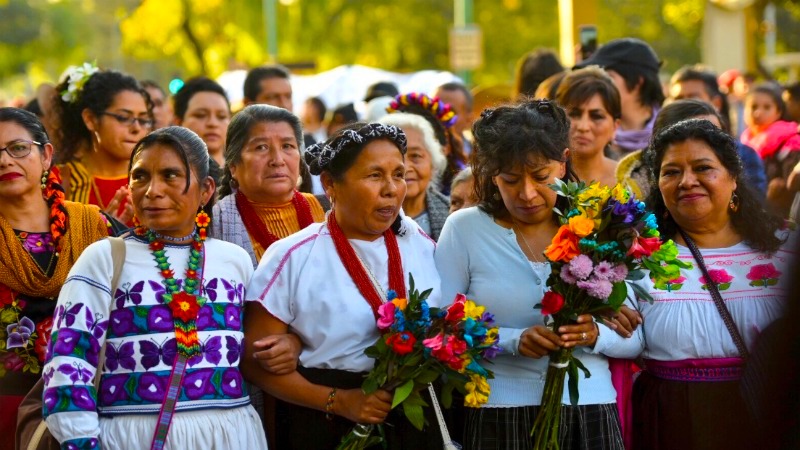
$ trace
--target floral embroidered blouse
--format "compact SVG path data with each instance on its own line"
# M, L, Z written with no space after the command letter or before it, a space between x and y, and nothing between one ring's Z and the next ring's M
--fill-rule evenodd
M639 301L639 307L644 318L645 347L644 358L662 361L738 357L739 353L720 315L708 290L708 283L688 248L679 245L679 259L693 263L692 269L682 269L679 277L667 283L656 285L646 278L637 282L653 296L655 302ZM788 239L779 250L771 255L755 251L743 242L727 248L713 249L701 249L710 277L718 284L718 288L747 346L751 348L762 330L783 314L793 281L790 277L797 254L797 232L779 231L778 236Z
M125 237L126 256L118 286L114 289L110 286L113 269L110 244L104 241L89 246L72 268L59 297L55 315L48 363L44 367L44 415L50 431L62 444L96 439L99 435L99 415L105 417L126 414L158 414L164 397L177 349L172 313L162 299L165 289L162 278L146 242L140 236ZM209 238L205 245L206 256L202 277L202 293L209 301L198 311L196 324L202 353L189 359L175 411L233 408L248 405L250 400L238 365L243 337L242 321L244 290L254 270L245 251L230 243ZM189 256L189 245L166 245L165 250L180 287ZM100 348L105 345L106 349L99 390L95 390L93 380L99 365Z

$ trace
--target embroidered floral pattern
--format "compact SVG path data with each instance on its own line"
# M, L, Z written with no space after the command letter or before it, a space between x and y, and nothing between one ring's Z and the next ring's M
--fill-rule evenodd
M682 288L686 278L681 276L672 280L661 283L656 283L655 288L660 290L664 290L668 292L673 292L678 291Z
M767 288L770 286L774 286L778 283L779 277L783 274L777 270L773 264L769 263L770 264L762 264L753 266L745 277L751 281L749 286L757 286Z
M52 318L46 317L37 324L24 311L27 302L19 295L5 285L0 283L0 379L9 371L18 372L27 372L35 374L40 372L42 363L46 360L46 350L49 340L49 331L52 324Z
M713 282L717 284L719 291L723 291L729 289L734 278L726 270L722 269L709 269L708 272L710 277ZM699 280L702 284L701 288L708 291L708 280L706 280L705 276L701 276Z
M53 241L51 233L35 233L19 232L18 237L25 250L33 254L55 251L55 245Z

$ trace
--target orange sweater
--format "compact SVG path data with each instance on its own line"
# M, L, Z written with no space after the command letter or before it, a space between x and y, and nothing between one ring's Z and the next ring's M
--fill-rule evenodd
M296 212L291 201L278 205L248 201L269 231L280 238L284 238L300 230L300 226ZM322 206L313 194L303 193L302 194L311 206L311 213L315 222L322 222L324 219L324 211ZM260 260L266 250L250 235L250 237L257 260Z

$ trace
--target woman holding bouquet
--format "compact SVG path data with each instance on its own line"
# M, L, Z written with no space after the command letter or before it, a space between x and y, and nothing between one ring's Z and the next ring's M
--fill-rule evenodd
M434 244L413 221L399 214L406 190L404 156L407 142L404 133L394 126L373 123L354 125L338 132L326 142L309 147L305 155L312 174L319 175L333 206L326 222L308 227L273 244L264 255L248 288L249 300L245 316L247 333L242 368L249 380L271 394L291 404L287 425L277 445L283 449L334 449L356 423L377 424L386 421L395 426L384 428L389 449L441 448L442 442L434 425L419 433L403 416L390 414L392 394L381 390L366 396L360 387L374 361L363 353L380 335L376 325L377 309L392 291L404 298L410 272L420 289L435 288L428 300L431 306L440 306L439 279L433 260ZM262 337L288 332L297 333L302 343L298 370L286 375L276 375L261 368L258 361L264 349Z
M678 245L679 258L692 263L694 268L680 270L680 277L659 285L646 278L637 282L654 297L654 303L640 302L647 345L644 352L645 370L635 383L633 395L635 448L652 450L675 449L763 448L752 439L754 421L748 414L740 389L744 360L762 331L782 315L792 283L785 275L792 273L796 247L793 233L785 229L783 220L767 212L745 180L735 141L707 120L691 119L674 124L659 133L645 153L645 163L652 173L653 187L647 204L653 208L663 237L674 239Z
M604 324L595 323L590 315L580 316L575 324L552 331L544 325L542 314L532 307L542 301L551 269L542 253L560 227L552 208L563 206L549 185L560 179L566 181L573 178L569 162L569 121L564 111L552 102L535 101L486 110L472 128L476 139L474 167L479 206L457 211L447 220L436 253L436 262L442 278L442 293L446 299L460 292L493 312L500 329L500 345L503 351L491 367L496 378L489 380L491 395L483 408L466 410L465 449L528 449L534 447L530 432L539 409L545 383L549 353L562 347L575 348L575 354L591 372L591 378L580 377L579 406L569 406L569 396L565 389L559 443L562 449L623 449L615 398L606 356L629 358L638 355L642 348L641 331L635 330L627 340Z

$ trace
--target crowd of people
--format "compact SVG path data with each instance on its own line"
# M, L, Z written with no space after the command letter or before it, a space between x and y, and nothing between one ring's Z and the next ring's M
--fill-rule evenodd
M551 51L536 50L519 61L513 101L476 112L469 88L449 82L432 93L402 92L386 81L369 87L364 118L351 105L327 105L317 97L306 100L302 116L294 114L290 72L278 64L251 69L244 83L244 106L233 112L224 88L206 76L190 79L171 97L156 83L88 64L70 68L56 87L43 88L25 108L0 107L0 449L53 445L71 449L98 448L334 449L355 424L385 424L384 449L443 448L443 431L430 410L423 430L416 429L392 406L393 394L382 389L366 395L360 386L374 362L364 351L380 336L375 320L390 291L405 293L410 272L418 286L431 289L429 305L444 307L459 293L495 314L501 352L492 363L491 396L482 408L455 406L445 416L450 435L467 449L531 449L531 427L540 408L549 353L572 347L592 376L579 375L579 403L573 406L565 389L559 435L560 449L655 449L790 448L799 444L795 363L781 360L779 376L766 369L778 358L795 359L799 350L790 330L798 311L789 294L796 288L798 243L792 219L800 218L800 89L728 71L720 75L700 65L686 66L661 83L661 62L651 46L636 38L612 40L568 71ZM558 231L564 199L549 187L559 180L621 185L646 202L664 238L676 241L679 259L693 264L664 285L642 276L617 314L578 316L573 324L553 330L533 308L545 295L551 267L543 253ZM636 298L635 290L647 291L655 301Z

